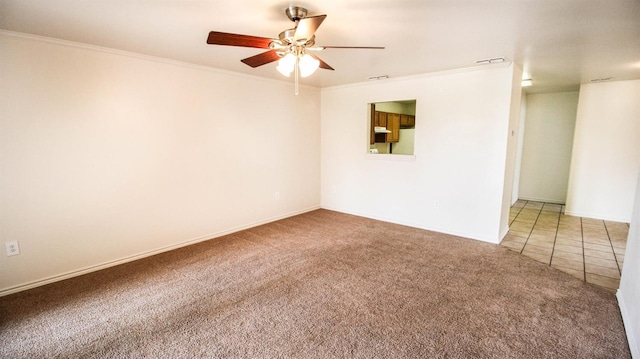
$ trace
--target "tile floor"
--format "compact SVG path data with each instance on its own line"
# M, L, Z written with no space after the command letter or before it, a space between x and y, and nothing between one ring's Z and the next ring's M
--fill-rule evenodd
M618 289L623 262L629 227L627 223L614 222L564 215L564 205L522 200L518 200L511 208L510 217L510 229L501 244L528 257L551 266L592 284L614 291Z

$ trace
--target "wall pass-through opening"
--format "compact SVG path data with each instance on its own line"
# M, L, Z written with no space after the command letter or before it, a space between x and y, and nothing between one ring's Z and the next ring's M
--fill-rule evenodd
M416 100L400 100L398 101L393 101L370 103L368 112L369 130L369 153L376 154L389 154L414 155L415 130L416 118Z

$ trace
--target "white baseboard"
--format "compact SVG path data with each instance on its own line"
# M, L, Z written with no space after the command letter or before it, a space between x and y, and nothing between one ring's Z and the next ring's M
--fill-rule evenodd
M529 197L518 196L518 200L524 200L528 201L541 202L564 205L566 201L562 200L545 198Z
M565 215L571 215L569 216L588 218L600 220L604 220L608 221L626 223L630 223L631 219L632 218L625 218L613 217L591 213L577 212L573 211L569 211L565 209Z
M400 221L373 215L366 214L351 210L322 205L321 208L337 212L358 216L376 220L410 227L425 230L471 239L494 244L499 244L501 239L499 238L490 238L470 233L449 230L444 228L424 226L406 221Z
M639 331L640 327L633 327L640 325L640 323L633 323L629 315L628 314L627 307L624 301L624 298L621 294L619 289L616 294L616 295L621 313L629 346L631 352L632 358L640 358L640 349L639 344L636 340L634 333Z
M282 215L251 223L249 224L210 234L171 245L106 262L78 269L57 275L51 276L0 290L0 297L52 283L108 268L133 261L176 249L197 243L213 239L230 234L265 224L294 216L315 210L320 209L319 205L314 207L292 212Z

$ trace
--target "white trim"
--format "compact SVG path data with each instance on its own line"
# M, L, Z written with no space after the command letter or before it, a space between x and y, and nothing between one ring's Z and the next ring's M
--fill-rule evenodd
M376 220L384 222L396 224L410 227L455 236L467 239L476 240L493 244L499 244L498 238L496 239L480 236L473 234L445 229L437 227L431 227L421 226L414 223L403 221L392 221L387 218L380 217L363 214L356 211L352 211L334 208L330 206L321 205L321 208L342 213L353 215Z
M97 271L162 253L197 243L213 239L230 234L265 224L319 209L319 205L309 208L266 219L241 226L195 238L167 246L114 260L91 266L48 277L0 290L0 297L41 286Z
M577 217L589 218L593 219L611 221L615 222L630 223L631 218L624 218L612 217L590 213L584 213L580 212L568 211L565 208L565 215L569 215Z
M148 61L188 68L198 70L202 70L232 76L242 77L251 79L283 84L281 83L292 84L288 79L280 80L258 76L202 65L155 56L148 55L127 51L93 45L77 42L30 34L0 29L0 35L3 35L30 40L38 41L70 47L128 57ZM300 87L305 88L318 90L320 88L310 85L300 84Z
M632 358L640 358L640 350L639 343L636 343L634 334L634 330L640 330L640 327L635 328L628 314L624 300L619 288L616 293L616 298L617 298L626 334ZM635 323L636 326L640 323Z
M501 63L482 65L478 65L460 68L448 69L420 74L391 78L376 81L366 80L368 81L331 86L320 88L324 91L338 90L340 89L356 87L362 87L378 85L384 83L389 83L407 81L438 76L484 70L498 68L508 67L512 65L512 62L506 61ZM389 99L381 99L379 100L368 101L371 102L389 102Z
M538 202L543 202L547 203L565 205L565 201L555 200L557 199L539 198L522 196L518 196L516 200L522 200Z

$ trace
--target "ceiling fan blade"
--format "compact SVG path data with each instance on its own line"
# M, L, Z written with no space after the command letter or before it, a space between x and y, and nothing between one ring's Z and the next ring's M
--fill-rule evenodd
M270 44L274 39L268 38L245 35L212 31L208 34L207 44L235 46L257 48L263 48L268 49Z
M241 61L246 64L254 68L273 62L280 59L275 50L271 50L254 56L243 59Z
M325 49L385 49L385 47L369 47L351 46L317 46L318 48Z
M299 20L294 36L294 41L305 39L306 40L310 40L320 25L326 17L326 15L317 15L319 16L307 17Z
M326 63L321 59L317 56L313 54L308 53L309 55L320 62L319 67L324 69L331 70L335 70L331 66Z

